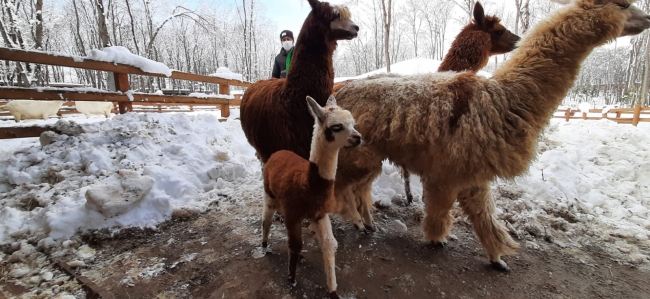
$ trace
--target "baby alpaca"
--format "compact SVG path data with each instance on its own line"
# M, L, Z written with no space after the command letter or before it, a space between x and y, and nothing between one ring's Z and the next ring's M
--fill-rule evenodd
M263 238L262 246L266 249L273 215L277 209L283 214L288 237L289 257L289 282L295 285L296 268L302 249L301 221L309 218L311 229L315 232L317 240L322 250L326 276L330 298L339 298L336 292L335 261L335 254L338 244L333 235L328 213L335 209L334 184L337 166L339 149L345 147L355 147L361 143L361 134L354 129L355 122L350 112L337 106L334 96L329 97L325 107L321 107L312 97L306 96L308 109L315 119L309 162L292 151L283 150L273 153L263 168L265 203L262 222Z

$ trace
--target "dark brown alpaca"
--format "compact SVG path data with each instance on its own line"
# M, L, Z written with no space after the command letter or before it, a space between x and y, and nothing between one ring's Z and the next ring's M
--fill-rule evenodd
M265 203L262 223L263 239L262 244L265 249L268 244L268 237L273 216L277 209L284 215L288 237L289 257L289 280L291 284L295 283L297 264L302 250L301 222L308 218L322 250L330 298L339 298L336 292L335 261L334 263L337 241L333 236L328 213L333 212L336 206L334 194L334 181L336 173L339 149L345 147L355 147L361 143L361 136L354 128L354 120L350 112L337 107L335 98L331 95L324 109L308 95L307 99L308 109L315 120L309 161L290 151L282 150L271 155L263 170L265 197Z
M309 157L310 143L312 135L313 120L306 109L305 96L310 95L323 107L332 91L334 74L332 62L332 55L338 40L349 40L356 37L359 28L350 18L350 14L346 7L333 6L328 3L315 0L308 0L312 9L304 22L297 40L290 68L286 79L278 79L260 80L247 89L242 98L240 118L244 132L248 141L256 150L259 157L264 164L274 152L281 150L289 150L306 159Z
M509 52L515 49L520 37L507 30L504 26L500 24L500 19L495 16L485 16L483 8L479 1L475 5L473 12L474 19L462 29L453 42L450 49L438 69L438 72L449 71L459 72L466 71L477 72L488 64L490 56ZM402 167L400 167L401 174L404 179L405 191L408 202L408 205L412 203L413 197L410 190L410 173Z
M473 11L474 20L465 26L457 36L453 42L450 49L438 69L439 72L446 71L472 71L476 72L483 68L488 62L491 55L503 54L513 50L520 37L512 33L500 24L500 19L495 16L485 16L483 6L477 1Z

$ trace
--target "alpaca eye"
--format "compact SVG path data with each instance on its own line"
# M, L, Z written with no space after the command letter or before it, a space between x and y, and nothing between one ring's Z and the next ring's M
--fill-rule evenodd
M504 32L504 30L499 30L494 33L498 36L501 36Z
M626 3L622 4L618 4L617 2L617 5L623 9L625 9L629 8L630 4Z
M343 130L343 126L341 124L337 124L330 127L330 129L334 132L339 132Z

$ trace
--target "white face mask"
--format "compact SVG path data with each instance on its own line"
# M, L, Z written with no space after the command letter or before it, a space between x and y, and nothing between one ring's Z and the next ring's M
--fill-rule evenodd
M285 41L283 42L282 43L282 47L286 50L284 51L289 51L293 46L293 41Z

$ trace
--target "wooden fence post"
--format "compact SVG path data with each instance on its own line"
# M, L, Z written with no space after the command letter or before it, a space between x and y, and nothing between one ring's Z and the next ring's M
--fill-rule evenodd
M632 121L632 124L635 126L637 126L640 120L641 108L641 104L637 104L634 108L634 113Z
M114 75L115 84L116 90L122 92L126 92L130 90L130 87L128 79L128 74L122 73L113 73ZM131 111L133 110L131 102L120 102L118 103L119 109L119 113L122 114L126 113L127 111Z
M571 109L570 107L568 108L567 109L565 113L565 118L566 122L568 122L570 118L571 114Z
M230 115L229 104L224 104L220 105L221 112L221 116L224 117L229 117ZM225 95L229 95L229 85L225 84L219 84L219 94Z

